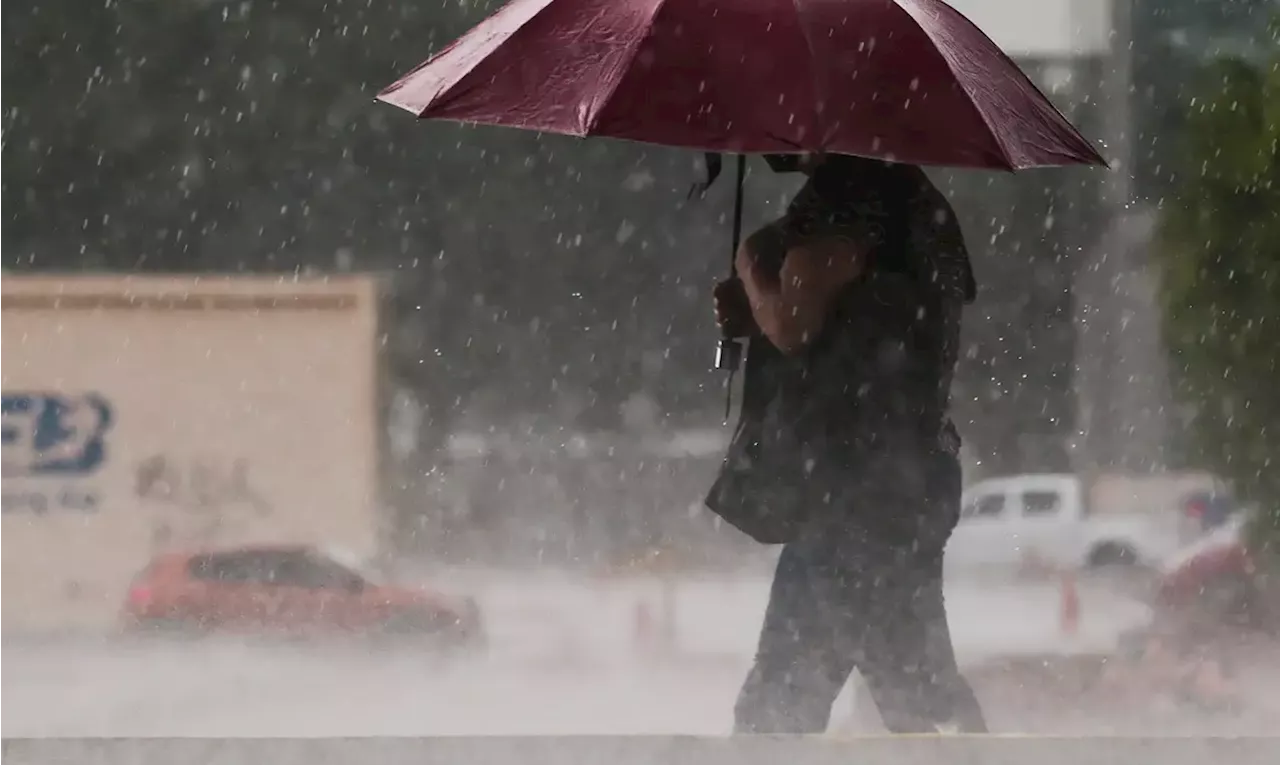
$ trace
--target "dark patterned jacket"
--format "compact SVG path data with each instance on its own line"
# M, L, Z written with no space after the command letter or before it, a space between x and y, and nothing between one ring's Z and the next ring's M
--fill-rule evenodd
M962 307L974 298L975 286L960 227L946 198L919 168L861 160L820 167L791 204L785 217L752 238L779 258L791 247L811 238L845 237L870 254L867 271L840 294L817 339L800 355L784 357L763 338L753 338L747 365L743 416L763 418L781 453L803 453L808 466L829 466L834 481L868 463L869 454L910 453L938 447L955 454L960 440L948 418L951 383L958 358Z

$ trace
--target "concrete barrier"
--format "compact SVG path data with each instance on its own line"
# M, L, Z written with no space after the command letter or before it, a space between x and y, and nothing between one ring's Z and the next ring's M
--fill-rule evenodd
M1252 765L1280 761L1280 738L1069 738L978 736L884 737L843 739L778 737L707 738L689 737L510 737L291 739L4 739L3 762L7 765L244 765L255 762L276 765L587 765L719 765L775 765L782 762L798 765L969 765L1134 765L1139 762L1166 765L1200 765L1213 762Z

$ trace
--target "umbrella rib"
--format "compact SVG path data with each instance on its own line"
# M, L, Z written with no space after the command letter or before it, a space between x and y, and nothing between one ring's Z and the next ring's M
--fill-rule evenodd
M447 84L437 83L431 98L427 99L425 108L413 108L392 96L408 84L422 70L458 53L467 43L472 42L484 32L488 31L509 13L516 11L516 4L509 3L482 21L463 35L429 57L406 74L377 94L376 100L410 111L418 118L423 118L427 107L438 107L474 71L474 65L460 71ZM504 44L521 31L530 23L548 9L555 0L545 0L544 4L512 29L510 33L478 60L483 60L498 46Z
M1005 63L1012 76L1019 79L1041 98L1046 105L1059 117L1061 123L1085 152L1091 155L1104 167L1110 166L1098 152L1096 148L1045 94L1017 63L979 27L970 19L952 6L947 6L978 34L989 42L996 53ZM955 78L965 89L965 93L972 104L969 86L954 69L947 57L943 56L943 60ZM1011 169L1021 168L1008 157L1008 153L998 133L992 132L1003 156L1008 159ZM974 104L974 108L987 126L992 127L984 112ZM917 25L933 40L933 36L926 27L917 21Z
M969 83L958 73L939 45L927 25L922 23L898 0L892 0L891 4L908 17L929 39L948 71L964 91L964 100L977 115L990 134L1006 167L1011 170L1017 169L993 124L985 113L974 101ZM957 10L954 12L968 22L980 35L987 36L975 24ZM1014 70L1022 71L1014 65Z
M652 14L644 34L637 37L625 55L617 68L618 74L608 85L606 91L595 102L585 121L583 135L587 136L591 135L597 126L600 117L628 74L642 46L651 36L658 16L666 6L668 0L657 0Z
M814 127L819 129L820 139L825 146L827 138L825 125L820 108L825 106L826 100L826 83L819 80L815 48L801 8L802 0L791 0L796 13L797 21L800 27L800 33L809 54L808 62L811 78L815 91L815 103L813 109L813 115Z

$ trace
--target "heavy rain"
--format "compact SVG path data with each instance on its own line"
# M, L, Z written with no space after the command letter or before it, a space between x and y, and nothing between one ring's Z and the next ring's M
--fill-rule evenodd
M1033 760L950 732L1063 736L1267 736L1280 714L1280 3L1269 0L516 0L51 0L10 2L3 13L3 736L15 762L79 761L70 738L456 737L441 758L515 764L520 752L465 748L480 737L823 735L873 762L956 762L945 746L988 746L983 762ZM709 753L587 748L549 737L541 761L705 762ZM258 757L124 749L95 762L248 762ZM885 733L929 733L941 759L909 759ZM297 761L377 762L356 750ZM787 739L788 759L832 757Z

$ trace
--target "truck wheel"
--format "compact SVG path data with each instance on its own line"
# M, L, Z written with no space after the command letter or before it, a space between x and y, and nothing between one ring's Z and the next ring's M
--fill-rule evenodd
M1087 565L1092 568L1097 568L1109 566L1131 566L1137 563L1139 559L1137 552L1130 546L1120 542L1104 542L1095 546L1090 552L1087 559Z

